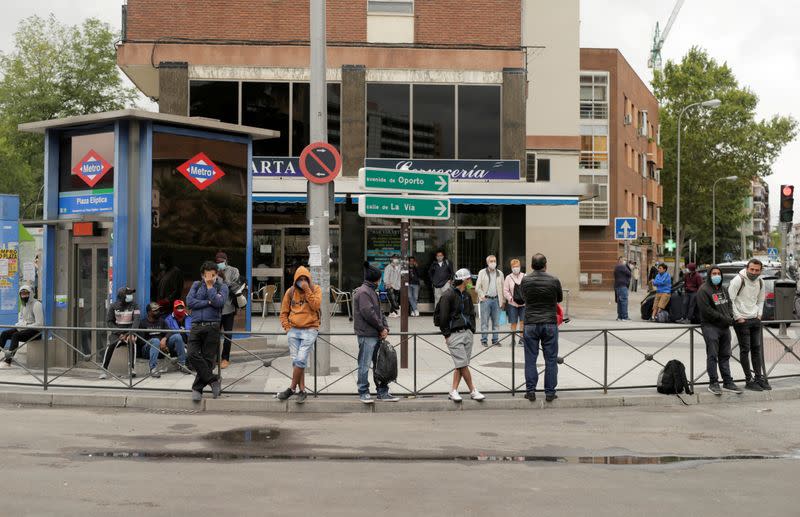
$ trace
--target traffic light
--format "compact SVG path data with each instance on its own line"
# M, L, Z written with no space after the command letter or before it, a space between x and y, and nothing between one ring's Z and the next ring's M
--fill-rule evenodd
M783 223L792 223L794 215L793 209L794 197L794 185L781 185L781 196L779 217L779 221Z

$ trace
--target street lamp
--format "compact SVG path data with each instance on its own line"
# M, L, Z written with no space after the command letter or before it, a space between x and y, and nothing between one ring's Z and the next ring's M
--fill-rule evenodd
M738 176L731 176L723 177L718 179L713 183L712 188L712 264L717 265L716 256L716 223L715 200L715 189L718 183L723 180L728 181L734 181L738 179Z
M677 151L676 182L676 239L675 262L674 277L678 277L681 250L680 221L680 177L681 155L681 139L682 129L681 120L684 113L691 108L699 106L714 109L721 105L720 99L711 99L709 100L695 103L688 105L681 110L678 118Z

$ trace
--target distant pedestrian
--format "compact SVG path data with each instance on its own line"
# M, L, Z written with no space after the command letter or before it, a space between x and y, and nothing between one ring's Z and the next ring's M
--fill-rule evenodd
M454 274L454 271L449 261L445 256L444 251L436 251L435 260L431 265L428 272L431 285L434 291L434 307L439 301L443 293L447 291L449 287Z
M615 300L617 307L617 317L616 321L629 321L628 312L628 287L631 281L632 273L625 258L620 256L614 270L614 282Z
M420 315L418 309L418 303L420 288L420 280L417 260L414 256L410 256L408 263L408 299L410 308L409 315L415 317L419 317Z
M215 260L218 270L218 275L225 284L229 294L225 300L225 304L222 310L221 323L221 327L225 331L221 356L220 368L225 369L229 366L232 343L232 334L237 308L234 304L230 293L234 292L241 282L239 269L228 264L228 257L225 252L220 251L215 255Z
M506 302L506 308L507 318L512 332L516 332L519 323L520 329L524 328L525 308L525 301L521 286L524 275L521 270L521 263L517 258L510 261L511 273L506 276L503 286L503 292ZM519 343L522 344L522 339Z
M703 278L696 270L697 268L696 263L690 262L687 266L688 272L684 277L684 317L676 323L692 323L695 318L695 314L697 306L696 297L699 290L703 283Z
M192 400L199 403L202 399L202 392L206 386L211 386L213 398L218 398L221 392L221 385L220 378L213 372L219 348L220 330L220 324L223 308L228 297L228 287L218 275L218 266L214 262L206 261L201 268L201 280L193 283L187 297L187 306L192 312L193 321L188 343L189 349L188 359L196 373L196 377L192 387Z
M657 266L658 273L652 282L656 292L653 305L651 321L656 321L657 316L661 311L665 311L669 304L672 290L672 279L667 269L667 265L662 263Z
M547 262L545 255L538 253L532 257L532 272L528 273L522 281L522 287L525 299L525 324L523 337L525 349L526 398L533 402L536 398L535 394L539 375L537 364L540 344L544 355L545 367L544 389L547 403L556 400L558 343L557 306L563 299L562 287L558 278L546 272Z
M305 371L317 339L320 323L320 311L322 300L321 286L312 283L311 275L307 268L301 266L296 269L294 277L294 283L286 292L282 300L280 316L281 326L287 334L289 349L293 367L290 387L276 395L279 400L286 400L292 396L297 388L297 403L304 403L307 398L305 380Z
M722 287L722 270L716 266L712 266L709 270L705 283L701 286L697 294L697 304L700 313L701 327L706 346L707 360L707 371L709 379L708 391L716 395L721 395L723 390L738 393L742 392L734 383L731 373L729 363L731 355L731 336L730 327L733 323L733 311L731 302L726 289ZM723 387L719 386L718 368L723 380Z
M638 292L638 287L641 276L640 268L637 262L633 263L632 273L631 292Z
M128 352L128 361L131 377L135 377L136 337L130 330L138 327L141 316L139 305L133 301L136 289L128 287L123 287L118 290L116 301L109 306L106 317L106 325L113 330L109 333L107 346L104 352L102 366L103 370L99 379L106 379L108 370L113 354L118 346L127 346Z
M477 278L476 291L480 305L481 333L481 343L484 347L488 347L488 336L489 324L491 321L492 333L492 346L499 345L499 325L500 311L505 307L505 298L503 293L504 275L502 271L497 268L497 258L493 255L489 255L486 259L487 267L480 270Z
M157 285L157 295L156 300L165 311L171 311L175 301L181 299L183 295L184 283L184 276L182 271L174 265L172 255L166 254L159 259L159 271L156 283Z
M752 258L743 269L732 279L728 288L733 310L734 326L740 349L740 360L745 378L745 389L753 391L760 391L772 389L764 375L764 361L762 341L762 319L765 296L765 281L760 277L763 267L762 261Z
M401 263L399 255L392 255L390 262L384 267L383 281L390 307L389 310L389 317L395 318L400 316L400 305L401 275Z
M475 328L475 317L472 299L466 290L471 279L471 275L468 269L461 269L456 272L451 289L442 295L438 309L438 320L440 330L445 339L455 367L452 385L449 397L453 402L461 402L462 398L458 390L461 380L465 381L469 390L471 399L480 401L485 398L474 385L469 367L472 351Z
M647 285L649 290L654 290L655 288L653 284L654 280L658 273L658 267L659 261L655 261L651 267L648 272Z
M354 311L354 329L359 345L357 383L360 401L366 404L370 404L374 402L370 395L369 386L369 373L370 367L376 360L379 341L386 338L389 333L388 323L381 310L380 303L377 293L378 286L381 279L381 272L366 261L364 267L364 283L356 289L353 299ZM395 402L400 399L390 394L388 385L376 382L377 399L381 401Z
M38 327L44 326L43 310L41 302L34 297L33 293L34 289L27 285L21 285L18 291L19 299L19 309L18 320L14 328L7 329L0 334L0 350L7 346L8 351L5 356L3 361L0 361L0 368L7 367L11 365L15 353L21 342L28 342L38 338L40 334Z

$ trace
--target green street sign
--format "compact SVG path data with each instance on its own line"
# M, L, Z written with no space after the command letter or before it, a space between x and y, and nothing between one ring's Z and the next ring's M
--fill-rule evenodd
M403 192L415 194L447 194L449 190L450 175L445 173L433 173L401 170L397 169L361 168L359 172L360 189L368 191Z
M676 248L677 246L674 240L670 239L665 243L665 247L669 252L673 252Z
M450 202L448 198L424 196L404 196L363 195L358 196L359 216L364 217L402 218L417 219L430 219L445 220L450 218Z

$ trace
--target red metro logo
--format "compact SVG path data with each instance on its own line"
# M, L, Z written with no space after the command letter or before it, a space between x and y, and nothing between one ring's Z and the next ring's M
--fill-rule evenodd
M94 187L108 172L112 167L105 159L92 149L72 168L72 172L79 177L90 187Z
M217 181L226 174L202 152L177 167L177 170L183 175L200 190L203 190Z

